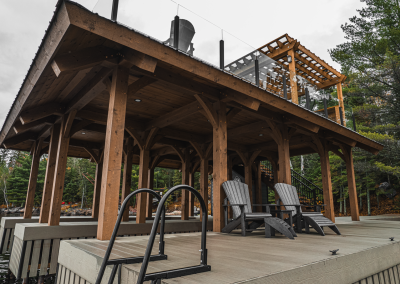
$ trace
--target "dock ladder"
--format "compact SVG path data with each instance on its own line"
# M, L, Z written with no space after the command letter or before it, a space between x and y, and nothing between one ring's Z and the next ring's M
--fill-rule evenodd
M157 193L150 189L143 188L135 191L128 195L125 199L121 207L114 229L101 266L95 283L100 284L104 275L105 270L108 265L113 265L112 271L108 283L111 284L113 283L118 268L121 269L121 264L127 264L140 263L144 260L144 256L133 257L129 258L115 259L109 260L112 250L125 209L130 199L135 195L141 193L149 193L153 195L160 201L162 197ZM161 208L162 213L160 229L159 254L155 255L150 255L150 260L153 261L159 260L163 260L167 259L167 255L164 254L164 237L165 215L165 210L163 205ZM156 230L158 225L158 220L156 224Z
M141 269L139 274L137 283L141 284L145 281L151 281L151 283L157 284L161 282L161 279L168 279L180 277L203 272L211 271L211 266L207 264L207 259L206 238L208 217L204 200L198 191L187 185L178 185L167 191L167 193L161 198L155 191L148 189L139 189L128 195L122 204L114 230L96 281L96 284L100 284L104 275L105 270L108 265L113 265L112 271L108 283L113 284L117 270L121 268L122 264L142 263ZM195 266L186 267L164 271L147 274L146 273L149 261L163 260L167 260L167 255L164 254L164 248L165 244L164 239L165 215L165 209L164 205L168 197L174 192L179 190L187 190L193 193L198 199L200 203L202 211L202 213L201 255L200 264ZM157 209L145 254L144 256L120 259L109 260L124 210L130 198L134 195L143 192L151 193L160 201ZM161 218L159 249L159 254L155 255L150 255L153 247L158 226Z

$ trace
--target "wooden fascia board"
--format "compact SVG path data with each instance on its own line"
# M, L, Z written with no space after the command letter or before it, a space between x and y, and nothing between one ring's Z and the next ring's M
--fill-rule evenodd
M65 3L70 18L71 24L135 50L139 51L171 65L215 83L216 82L225 88L229 88L239 92L284 111L328 129L353 139L372 148L380 149L380 144L366 138L311 112L281 98L233 76L203 63L185 54L175 50L141 34L135 32L123 26L94 14L71 3Z
M54 15L51 21L48 29L30 68L27 75L6 119L0 134L0 144L4 141L6 137L19 115L24 104L30 95L33 88L36 84L39 78L52 59L70 25L70 23L66 7L65 5L60 5Z

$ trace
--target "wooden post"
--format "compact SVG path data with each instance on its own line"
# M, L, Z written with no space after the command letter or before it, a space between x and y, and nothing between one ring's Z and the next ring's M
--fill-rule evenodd
M250 200L251 204L253 204L253 192L252 187L253 189L252 178L252 165L249 163L244 162L244 168L245 182L248 186L249 190Z
M100 197L101 193L102 175L103 167L103 163L102 158L101 160L96 166L95 180L93 197L92 214L92 218L97 219L98 219L99 213Z
M213 104L206 98L201 95L194 95L196 99L203 108L205 113L213 127L213 232L221 232L224 226L224 213L223 202L225 198L225 194L222 185L228 178L228 162L227 139L227 126L226 105L223 101L218 101Z
M278 166L279 167L278 174L278 178L279 182L284 183L291 185L291 177L290 160L289 143L289 139L283 139L281 144L278 145L278 153L279 157Z
M233 163L232 165L233 161L233 157L231 156L229 157L228 158L228 180L232 180L233 178L232 179L233 172L232 174Z
M226 104L220 101L219 100L216 104L217 111L216 124L213 128L213 232L221 232L224 225L224 213L223 202L225 198L225 194L222 186L223 182L228 181L228 171L227 136L226 109Z
M256 204L262 204L262 190L261 171L261 162L259 161L256 162L257 173L256 178L257 178L256 183ZM263 207L259 206L256 207L256 208L258 212L262 212Z
M127 96L129 73L128 68L116 66L113 71L108 113L104 152L103 163L102 184L101 189L99 218L98 223L97 238L100 240L110 240L117 217L118 209L119 194L121 170L125 124Z
M278 148L278 181L275 181L275 183L279 182L280 183L285 183L291 185L291 175L290 162L289 139L289 135L288 130L286 125L279 125L271 121L267 120L267 122L271 129L271 135L274 140L277 144Z
M272 166L273 170L273 174L274 178L273 182L274 184L279 183L280 183L279 178L279 174L278 161L273 159L269 159L270 162ZM279 196L275 190L274 189L275 195L275 203L277 203Z
M124 169L122 187L121 202L121 206L126 197L131 193L132 173L132 162L133 154L132 152L134 144L133 146L134 141L132 137L129 137L127 143L126 152L124 156ZM123 214L122 221L129 221L129 206L127 206Z
M326 140L322 139L317 136L314 136L313 139L314 144L309 144L316 150L320 157L321 170L323 187L324 204L326 204L325 209L325 217L329 219L333 222L335 222L334 206L333 202L333 198L330 167L329 156L329 146Z
M329 157L329 151L325 141L323 146L323 152L320 153L320 157L321 169L323 188L324 204L326 204L325 211L325 217L329 218L334 224L335 222L335 218L333 198L331 175Z
M200 160L200 192L203 199L205 203L207 210L207 216L208 214L208 199L209 201L208 194L208 159L206 158L204 158ZM202 215L200 215L201 217L202 220Z
M351 147L343 146L341 146L342 151L346 165L347 173L348 187L349 195L350 207L351 211L352 221L360 221L358 204L356 186L353 161L352 152L352 151Z
M32 215L32 209L33 211L35 193L37 181L39 165L40 161L42 144L43 144L43 139L42 137L39 141L35 142L33 148L31 168L29 181L26 199L25 206L24 214L23 218L26 219L31 219Z
M48 221L51 201L52 191L54 180L55 170L57 155L57 151L61 124L54 124L51 130L51 135L49 147L47 163L46 172L43 191L42 200L41 210L40 212L39 223L47 223Z
M144 188L148 188L149 169L150 155L150 151L146 149L141 149L140 153L139 172L138 189ZM147 197L147 193L139 193L137 196L137 210L136 223L145 223L146 219Z
M253 196L253 189L252 170L253 164L256 158L261 151L258 151L260 150L250 153L245 153L238 151L236 151L240 157L244 165L245 183L248 185L251 204L254 204L255 196Z
M66 127L69 121L70 124L72 120L67 118L71 116L71 112L70 115L64 115L62 119L58 144L57 156L55 170L55 174L52 191L52 195L50 209L50 213L48 223L49 226L58 226L60 221L61 206L63 194L64 185L68 151L69 147L69 143L70 137L64 135Z
M293 103L298 104L298 100L297 81L296 72L295 61L295 57L294 50L292 49L288 51L288 56L291 56L292 60L291 64L290 62L289 65L290 79L291 95L291 99Z
M147 201L146 216L147 218L151 218L152 216L152 212L153 200L154 196L148 193L147 194ZM148 171L148 182L147 184L149 189L154 189L154 168L149 168Z
M189 216L194 216L194 204L195 198L194 194L190 192L189 195ZM194 177L195 175L194 169L193 171L189 173L189 186L193 187L194 189L195 183Z
M141 139L136 139L137 144L140 149L139 174L138 189L145 188L149 188L149 169L153 169L156 167L150 165L150 151L155 141L154 139L159 128L154 127L150 131L142 142ZM146 219L147 206L148 202L148 193L141 193L137 195L137 210L136 223L145 223Z
M189 185L190 167L190 152L188 147L184 151L183 156L184 160L182 162L182 184ZM181 206L181 220L189 220L189 191L185 190L182 191Z
M339 103L339 108L340 106L342 110L342 114L344 126L346 126L345 115L345 111L343 99L342 84L341 82L340 82L336 84L337 90L338 99Z

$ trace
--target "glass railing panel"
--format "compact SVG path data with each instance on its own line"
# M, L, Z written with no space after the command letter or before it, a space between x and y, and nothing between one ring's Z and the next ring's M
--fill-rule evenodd
M255 48L242 41L228 32L224 32L223 37L224 41L224 45L225 71L229 72L255 85L255 65L256 53Z
M193 25L195 33L191 42L194 50L192 54L190 51L190 46L184 45L182 49L181 47L182 51L187 52L195 57L200 59L218 68L219 68L220 64L220 41L222 37L222 30L217 26L200 15L184 7L180 6L179 11L179 16L181 21L185 20L190 22L192 26ZM190 31L188 29L186 35L189 39L191 36ZM180 39L183 35L181 31Z
M177 11L177 5L171 1L149 0L139 2L130 0L119 0L117 22L127 26L161 41L167 41L170 37L171 23L176 15ZM106 0L98 0L102 2Z
M98 0L94 7L93 6L92 12L95 13L99 14L99 15L108 19L112 18L111 17L112 5L113 0Z
M286 71L281 64L270 58L266 55L260 53L258 58L259 62L260 70L260 80L262 80L261 86L268 91L277 95L284 97L284 90L285 90L284 86L286 86L286 92L289 99L291 90L290 92L289 76Z

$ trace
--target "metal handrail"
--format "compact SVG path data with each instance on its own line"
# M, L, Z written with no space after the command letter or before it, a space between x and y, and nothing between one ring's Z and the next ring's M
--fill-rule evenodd
M193 188L187 185L177 185L167 191L159 203L154 221L146 250L137 282L137 284L141 284L145 281L152 280L152 283L158 283L159 280L169 278L167 279L209 271L211 270L211 266L207 265L206 232L207 234L207 211L205 203L200 193ZM200 265L164 271L148 274L146 275L147 269L157 230L157 225L160 219L161 214L168 197L176 190L187 190L193 193L198 200L199 200L202 211L202 224L201 247L201 258Z
M317 204L317 200L321 200L322 202L321 198L323 198L323 190L312 182L299 173L292 169L291 170L291 177L292 185L295 185L299 196L313 201L315 205ZM264 173L268 174L270 178L274 179L274 174L273 169L271 164L263 160L262 164L264 167L268 172L269 173L265 172Z
M142 193L149 193L155 196L160 202L161 196L153 190L145 188L143 188L134 191L127 196L121 206L115 226L101 266L95 284L100 284L104 275L105 270L108 265L114 265L109 279L109 283L113 283L118 267L122 264L139 263L143 261L144 257L142 256L129 258L109 260L114 243L117 236L118 231L125 209L130 198L137 194ZM162 205L160 214L163 213L161 218L160 233L159 254L151 256L151 260L163 260L167 259L167 255L164 254L164 236L165 214L165 209ZM154 220L153 229L154 227L157 229L159 220L158 218L156 223ZM158 224L155 227L154 224Z

